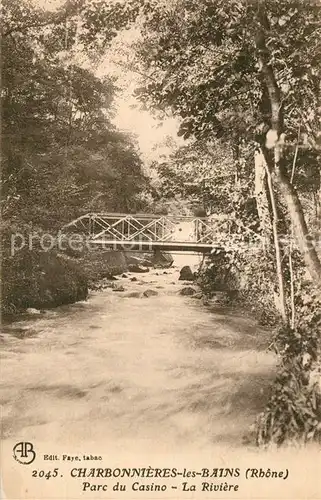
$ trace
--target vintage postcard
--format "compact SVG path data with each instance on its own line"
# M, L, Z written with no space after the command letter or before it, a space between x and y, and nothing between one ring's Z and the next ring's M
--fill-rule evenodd
M1 497L5 500L97 500L321 499L321 161L321 3L314 0L2 0L2 107L1 124L2 298L1 365Z

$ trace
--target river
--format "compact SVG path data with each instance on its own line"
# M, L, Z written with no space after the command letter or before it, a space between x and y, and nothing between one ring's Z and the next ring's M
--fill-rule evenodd
M184 499L240 498L266 499L321 498L317 480L320 461L320 451L307 455L304 450L280 450L268 456L254 446L254 420L268 400L270 386L276 371L276 357L267 349L272 333L258 326L255 320L235 310L202 303L200 299L182 296L178 293L185 284L178 281L179 268L167 270L153 270L146 274L137 274L137 282L123 277L116 282L125 288L125 292L116 292L109 288L102 292L92 292L87 301L61 307L5 325L2 334L1 394L2 408L2 440L1 447L3 480L2 495L4 499L119 499ZM170 479L122 479L126 492L115 492L119 477L86 479L84 470L114 470L107 467L145 468L150 466L162 470L175 467L187 476ZM237 493L208 493L202 490L205 479L199 476L191 481L188 475L205 467L229 468L234 477L210 479L211 483L239 489ZM285 474L290 480L253 479L248 481L245 473L249 467ZM35 458L31 466L21 465L14 450L25 442L32 444ZM138 297L127 296L150 288L158 292L158 296ZM155 484L165 490L149 494L139 489ZM84 454L94 456L85 462ZM196 491L190 489L190 483L195 484Z
M178 448L203 449L215 443L235 448L244 446L247 442L257 414L263 409L275 369L275 357L267 349L270 333L257 325L255 321L235 311L203 305L200 300L178 295L183 285L178 280L178 268L166 270L152 270L149 274L137 275L137 283L123 277L118 281L126 288L125 292L114 292L110 289L91 293L88 301L62 307L7 325L2 332L2 368L1 379L3 439L18 437L23 440L44 440L49 436L54 441L66 441L76 443L81 440L100 441L102 436L112 448L134 447L147 450L155 444L165 450ZM128 297L126 292L142 291L152 288L158 292L158 296L143 298Z

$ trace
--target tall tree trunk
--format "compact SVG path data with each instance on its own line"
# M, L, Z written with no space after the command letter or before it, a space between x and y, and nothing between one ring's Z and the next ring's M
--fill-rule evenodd
M240 161L240 147L239 140L235 138L234 137L232 144L232 150L233 158L235 169L235 186L238 187L240 182L240 166L241 168Z
M308 270L312 278L315 282L320 283L321 279L321 263L313 243L310 238L301 203L295 189L291 184L290 180L282 162L282 142L279 138L283 132L282 102L280 96L280 92L270 60L270 54L266 44L266 33L270 28L269 21L266 15L264 1L260 0L258 4L258 29L256 39L256 45L261 66L262 77L268 93L270 103L271 127L266 137L266 146L263 150L268 167L279 187L281 193L286 203L298 244ZM267 148L274 150L274 162L272 161Z
M318 181L318 186L317 190L313 193L314 195L315 218L315 224L317 234L318 232L318 237L320 237L321 225L321 169L318 175L319 176Z
M305 219L301 203L295 188L291 184L287 174L279 164L275 169L274 176L277 182L281 192L286 202L288 211L292 221L294 231L298 245L309 273L314 281L319 282L321 281L321 264L315 246L308 229Z
M267 181L269 192L269 196L271 204L272 214L272 227L275 252L276 267L279 290L279 300L277 305L280 311L284 323L288 323L287 307L286 303L285 286L282 253L279 240L278 227L279 216L278 215L277 203L273 185L272 175L268 163L264 161L264 165L266 170L267 177Z
M318 231L320 232L321 230L321 186L320 186L317 193L316 198L317 196L316 207L316 219L317 221L316 226Z
M264 241L265 248L267 248L271 242L272 232L272 228L270 210L269 196L267 190L267 179L266 164L264 156L262 151L256 151L254 156L255 174L255 189L256 205L261 227L262 234Z

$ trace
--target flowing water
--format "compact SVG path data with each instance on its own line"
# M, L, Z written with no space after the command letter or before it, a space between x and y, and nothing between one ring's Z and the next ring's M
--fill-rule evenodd
M103 439L112 449L132 446L148 450L156 444L164 450L182 449L187 446L195 450L217 444L234 448L242 447L259 411L263 408L268 396L268 389L275 372L275 357L266 350L271 333L257 326L255 321L237 312L203 305L200 300L178 295L183 283L178 281L178 269L168 269L164 275L162 269L138 276L137 283L123 277L119 282L125 287L126 292L113 292L111 288L101 292L91 293L88 301L58 308L38 316L30 317L6 326L1 336L2 350L1 389L3 439L42 440L77 442L99 442ZM128 297L128 292L143 291L147 288L157 290L158 296L146 298Z

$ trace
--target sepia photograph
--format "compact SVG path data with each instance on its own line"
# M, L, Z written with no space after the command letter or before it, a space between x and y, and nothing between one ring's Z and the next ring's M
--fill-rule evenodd
M1 13L1 355L0 376L1 436L0 497L4 500L215 500L321 500L321 0L2 0Z

